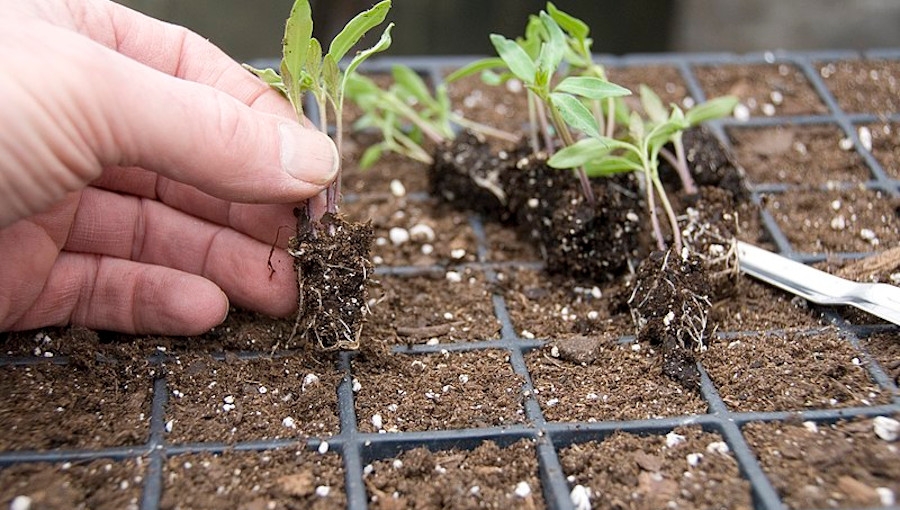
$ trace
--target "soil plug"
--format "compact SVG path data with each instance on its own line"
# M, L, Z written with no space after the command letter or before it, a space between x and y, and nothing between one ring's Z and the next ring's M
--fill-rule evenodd
M341 170L326 191L324 211L310 200L305 208L295 210L297 218L297 235L290 240L288 251L295 260L298 282L298 312L288 345L299 336L312 340L323 350L357 349L362 328L369 311L367 305L367 283L372 273L370 254L373 231L371 225L347 222L339 212L341 197ZM325 53L318 40L312 37L313 23L309 0L296 0L285 28L280 75L272 69L260 70L248 68L270 85L285 94L301 119L303 115L303 96L308 91L316 101L320 130L328 132L328 118L331 111L334 121L334 140L340 154L342 147L342 113L347 82L360 64L374 54L386 50L391 44L391 23L387 26L378 42L369 49L355 53L343 71L338 64L367 32L383 22L391 6L391 0L384 0L353 18L334 39Z

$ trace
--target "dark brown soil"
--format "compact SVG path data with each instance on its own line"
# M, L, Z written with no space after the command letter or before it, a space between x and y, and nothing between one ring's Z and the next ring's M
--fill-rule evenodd
M498 508L509 507L527 509L545 508L533 442L521 440L502 449L495 443L488 441L471 450L452 449L432 452L423 447L406 451L394 458L374 461L364 469L370 508L387 510L447 508L461 509Z
M805 125L762 128L730 128L729 133L738 159L747 173L747 177L753 184L775 183L818 188L828 184L843 182L863 183L871 179L871 174L858 154L841 148L842 133L837 126L825 125Z
M322 510L345 507L344 480L340 456L331 453L321 454L298 448L269 451L226 451L218 454L204 453L178 455L168 458L163 475L164 485L160 508L166 510L239 508L249 510L286 510L313 509Z
M560 456L562 466L571 486L580 485L590 490L590 501L593 508L638 509L683 508L710 509L727 508L748 510L753 507L749 483L741 478L736 460L718 434L703 431L696 427L680 427L665 435L640 436L618 431L601 441L574 444L562 450Z
M526 362L532 376L536 397L547 420L593 422L616 420L634 420L705 413L708 408L696 391L688 390L664 373L664 363L661 356L651 348L639 343L622 344L610 338L604 340L593 337L574 337L550 341L546 346L526 354Z
M374 313L363 334L370 344L381 342L400 344L421 344L425 343L486 340L499 338L500 324L494 313L491 290L483 274L468 268L411 276L401 276L387 275L379 277L380 286L372 291L374 303L370 306Z
M195 442L199 440L228 443L260 439L302 438L307 436L326 437L338 433L337 400L335 388L342 375L329 357L316 352L301 352L288 357L242 360L232 357L220 362L209 356L181 355L165 363L169 400L166 413L167 441L174 444Z
M900 387L900 333L887 331L885 332L876 332L863 339L862 344L865 349L872 355L887 372L887 375L893 380L894 384Z
M756 454L770 480L789 508L850 508L894 506L881 500L877 489L884 488L900 495L900 452L895 444L881 439L874 433L873 420L868 419L831 425L824 423L752 423L745 425L744 430L749 444Z
M843 190L821 191L801 191L782 194L772 194L765 197L764 206L772 215L789 240L797 251L813 253L846 252L869 253L897 245L900 240L900 221L897 200L880 191L854 188Z
M882 168L889 177L895 179L900 179L900 124L896 123L878 123L858 127L858 130L865 127L871 135L871 151L880 164Z
M900 62L884 60L845 60L834 62L822 62L817 65L820 74L841 108L847 113L864 113L871 112L881 115L891 114L900 111Z
M890 402L892 396L882 391L869 377L856 351L831 328L812 333L781 333L761 334L711 341L708 350L702 355L701 360L710 377L716 385L725 403L734 411L766 411L818 409L875 405Z
M508 362L508 355L502 351L451 352L429 355L392 355L379 350L366 350L353 360L353 372L358 426L363 432L434 430L502 426L524 422L520 377L514 374Z
M686 86L678 69L672 66L656 65L649 66L627 67L608 67L607 72L609 80L632 91L632 95L624 98L625 102L632 110L643 111L640 102L640 85L647 85L659 96L664 105L675 104L686 107L685 98L689 97Z
M144 472L144 463L141 457L122 461L99 459L82 463L69 462L56 464L24 463L0 469L0 504L5 508L60 509L101 508L130 510L139 508ZM14 506L11 502L17 498L22 502L24 497L30 499L30 507Z
M807 80L801 69L789 64L769 64L698 66L694 70L708 99L731 94L739 98L742 104L746 106L751 116L779 116L827 113L827 109Z

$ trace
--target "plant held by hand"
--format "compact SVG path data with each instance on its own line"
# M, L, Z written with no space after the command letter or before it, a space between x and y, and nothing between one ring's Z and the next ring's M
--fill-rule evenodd
M319 347L326 350L358 348L363 324L368 313L366 285L373 269L369 256L373 234L371 224L348 223L339 214L341 171L326 191L324 210L313 206L314 200L308 201L305 210L297 212L297 235L290 240L288 250L293 257L298 276L298 312L289 343L299 335L313 339ZM335 122L335 144L340 154L342 147L342 114L347 84L355 69L373 54L383 51L390 46L392 23L388 25L375 45L354 55L343 71L338 64L367 32L383 22L391 6L391 0L384 0L353 18L333 40L324 54L321 43L312 36L313 26L311 9L308 0L296 0L285 28L280 75L272 69L260 70L249 68L268 84L284 93L294 107L299 118L303 117L304 94L311 94L317 105L320 129L327 132L330 118Z

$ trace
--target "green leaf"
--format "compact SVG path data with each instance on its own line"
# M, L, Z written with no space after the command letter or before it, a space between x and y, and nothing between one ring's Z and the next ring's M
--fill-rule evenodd
M308 0L295 0L289 16L286 22L284 35L282 43L283 56L282 65L294 79L299 78L303 70L308 53L308 47L313 29L313 24L310 5ZM293 84L286 82L289 89Z
M570 76L561 81L554 90L560 92L564 92L591 99L598 100L613 97L618 97L632 94L628 89L596 77L582 76Z
M600 138L588 138L580 140L571 146L562 148L550 157L547 163L551 167L560 169L575 168L582 166L590 162L608 155L612 148L609 143Z
M451 83L462 78L496 68L505 67L504 61L498 57L491 57L478 60L466 65L450 74L445 79L446 82Z
M494 72L490 70L486 70L482 72L481 77L482 82L488 85L492 86L496 86L501 85L504 81L503 75Z
M392 75L396 84L405 92L413 97L420 103L426 105L436 106L436 103L428 87L419 74L407 66L403 65L394 65L392 68Z
M385 29L377 43L371 47L358 53L351 61L348 65L345 71L346 74L352 73L357 68L366 60L375 54L386 50L389 48L392 42L391 31L394 26L394 23L390 23Z
M706 121L725 117L731 114L739 101L735 96L725 96L713 99L694 107L687 112L685 116L686 120L690 126L695 126Z
M321 76L323 55L321 43L314 37L309 40L307 55L307 58L305 64L305 68L307 73L313 80L318 82Z
M547 10L549 14L556 22L560 27L580 42L585 41L590 33L590 29L586 23L575 17L558 9L552 2L547 2Z
M505 63L509 70L525 84L534 84L537 70L534 62L524 49L515 42L500 35L491 33L490 38L499 56Z
M547 13L542 11L540 14L541 21L545 28L547 35L547 40L542 44L538 60L538 66L546 75L551 76L555 74L564 56L566 48L566 39L564 34L559 26Z
M574 96L563 93L555 92L550 95L550 100L553 107L557 109L565 122L571 127L590 136L598 138L601 136L598 127L596 118L584 104Z
M378 143L367 148L361 156L359 162L360 169L367 169L374 165L383 156L385 149L385 143Z
M667 143L671 140L674 135L681 132L689 126L683 119L673 118L669 118L668 120L653 127L647 135L647 146L651 154L655 154Z
M542 42L545 38L545 30L543 24L538 16L534 15L530 15L525 30L525 36L516 39L517 44L519 44L533 61L537 59L541 49Z
M659 96L651 89L642 83L640 86L640 99L644 110L648 117L655 123L665 122L668 117L668 113Z
M328 54L323 58L322 73L322 81L325 88L329 94L334 95L338 88L341 78L341 72L337 62L332 55Z
M269 86L281 92L282 94L287 95L287 90L283 81L282 80L280 75L273 69L269 68L262 70L253 67L247 64L243 64L243 67L254 74Z
M636 111L632 111L628 123L629 134L633 140L634 140L638 143L644 139L645 132L644 131L644 122L640 115Z
M642 170L642 165L633 158L620 156L607 156L600 159L593 160L585 163L583 167L588 177L606 177L615 174ZM632 153L628 153L628 157L632 155Z
M391 0L383 0L370 9L359 14L349 21L337 36L333 40L329 48L328 55L332 56L334 60L339 62L347 53L368 31L382 23L391 7Z

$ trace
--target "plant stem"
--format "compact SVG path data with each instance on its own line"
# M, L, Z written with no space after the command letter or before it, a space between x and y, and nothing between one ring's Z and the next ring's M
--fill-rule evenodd
M668 217L669 222L672 229L673 239L675 249L680 255L682 247L682 239L680 229L678 225L677 218L669 201L663 185L658 176L657 172L653 170L652 181L655 188L660 197L664 209Z
M562 139L565 146L569 146L574 145L575 141L565 122L557 109L550 104L551 120L555 128ZM575 173L578 178L585 198L588 203L593 206L595 203L595 198L590 181L583 167L578 167L574 169Z
M647 182L645 183L647 195L648 205L654 236L657 242L657 248L661 251L665 251L666 247L658 217L655 204L655 195L652 180L649 174L649 171L645 170L645 179Z
M529 118L530 128L530 144L532 152L536 153L540 151L540 144L538 132L538 122L536 108L536 99L534 95L529 93L527 96L527 101Z
M553 144L549 126L544 102L535 96L536 113L539 121L540 131L544 139L545 149L548 155L552 155L553 151ZM531 91L529 94L533 94Z
M688 194L696 194L698 190L695 182L687 168L686 163L683 159L683 144L676 144L675 143L676 154L680 152L682 157L675 156L668 150L664 148L660 148L660 154L676 171L681 181L683 190ZM681 151L679 151L679 145L681 145Z
M475 132L478 132L502 140L513 143L517 143L521 138L513 134L490 126L466 119L457 115L452 115L452 121L460 126Z

